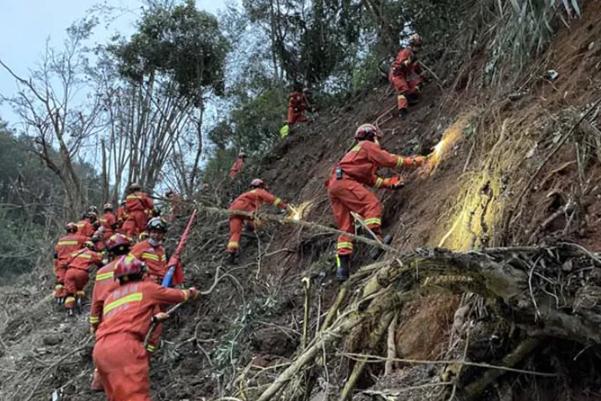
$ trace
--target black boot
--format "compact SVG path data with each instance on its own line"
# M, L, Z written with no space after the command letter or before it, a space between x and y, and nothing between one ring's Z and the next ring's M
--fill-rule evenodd
M377 260L385 251L384 249L378 248L372 253L372 258L373 260ZM381 242L385 245L389 245L392 243L393 237L391 234L386 234Z
M402 108L404 109L399 109L398 114L399 118L402 120L404 120L406 117L408 113L408 112L407 108Z
M345 281L349 278L350 272L350 267L351 255L336 255L336 264L337 268L336 273L336 277L337 281L341 282Z
M230 264L236 264L236 261L237 253L231 252L233 253L228 253L227 262Z

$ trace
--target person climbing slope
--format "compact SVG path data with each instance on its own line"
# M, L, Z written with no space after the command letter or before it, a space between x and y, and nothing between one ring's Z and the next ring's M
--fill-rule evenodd
M65 299L64 279L69 258L69 254L82 248L87 239L85 236L79 234L77 226L75 223L69 222L65 227L67 234L59 239L55 245L54 260L54 271L56 279L55 288L53 294L54 298L60 303Z
M102 313L105 299L112 290L118 287L118 283L113 276L114 271L121 257L126 257L130 251L131 243L130 239L126 236L122 234L115 234L106 241L107 250L111 261L97 271L93 290L89 321L90 323L90 332L95 333L98 327L102 322ZM95 368L91 387L93 391L103 391L103 386L98 372Z
M101 224L103 238L106 242L114 233L114 231L117 227L117 218L113 212L113 207L111 203L106 203L103 207L103 214L99 220L100 226Z
M69 315L73 315L76 304L81 302L85 295L84 289L88 281L89 275L91 268L102 264L102 256L98 252L94 251L94 244L90 241L86 241L82 249L72 252L69 256L68 263L66 267L65 280L65 290L66 296L64 305L67 310Z
M384 188L393 190L402 188L404 182L400 176L394 176L390 178L383 178L376 175L378 169L385 167L391 168L416 167L423 165L426 159L422 156L415 156L405 157L389 153L380 147L379 140L382 136L381 130L371 124L364 124L357 128L354 137L356 144L335 166L329 179L326 184L331 206L335 219L340 230L350 233L354 233L354 221L351 212L355 212L363 218L365 223L374 234L381 238L382 234L381 229L382 206L376 195L365 187ZM339 235L336 247L337 277L341 282L349 277L351 256L353 251L352 239L345 235ZM390 243L393 237L387 236L384 243Z
M292 126L300 122L306 122L307 118L304 112L309 109L309 105L301 84L296 82L293 87L293 91L288 96L288 115L287 122L290 129Z
M420 85L423 81L421 67L417 61L416 54L422 43L421 35L413 34L409 39L408 46L400 50L390 68L388 77L391 84L394 87L397 94L397 108L399 117L403 118L407 113L408 104L417 101L420 91Z
M167 260L163 243L164 237L168 230L168 226L166 221L159 217L155 217L148 221L146 231L149 237L135 245L131 250L131 254L146 264L147 268L147 277L157 283L160 283L167 272Z
M237 158L231 167L231 168L228 175L229 175L230 179L234 179L242 170L243 168L246 155L244 152L240 152Z
M144 339L150 327L153 317L164 320L165 314L159 312L159 306L184 302L197 297L199 292L193 287L186 290L164 288L152 281L144 280L145 264L135 257L120 258L113 273L119 284L106 298L103 309L103 320L96 333L96 343L93 353L93 359L103 384L108 400L113 401L150 401L149 360L144 344Z
M154 205L153 201L147 193L143 192L140 184L136 183L132 183L128 189L128 194L125 200L125 210L127 214L127 218L123 224L122 229L124 234L128 235L131 239L137 237L145 228L149 218L153 215Z
M256 212L262 204L271 204L282 209L288 209L288 205L279 198L269 192L267 187L263 180L256 178L251 181L250 186L251 190L244 193L237 197L231 204L229 208L230 211ZM230 215L229 219L230 235L226 250L229 255L229 262L234 263L240 248L240 241L243 225L245 221L252 227L254 227L252 221L249 217L236 215Z
M92 211L87 211L82 215L82 219L76 223L78 229L77 231L80 235L85 236L89 240L90 240L98 227L97 218L97 214Z

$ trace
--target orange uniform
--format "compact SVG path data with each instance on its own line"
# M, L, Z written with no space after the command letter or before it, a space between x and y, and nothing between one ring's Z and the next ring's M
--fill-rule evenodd
M117 220L117 224L120 229L127 219L127 213L125 207L126 206L122 206L118 207L116 216ZM121 231L119 228L119 230L116 231Z
M77 233L89 239L91 238L96 230L93 224L86 218L83 219L76 223L77 229L78 227Z
M55 288L54 296L58 298L62 298L65 296L64 289L64 280L68 262L69 262L69 255L73 252L82 248L87 238L77 233L70 233L60 238L55 246L54 272L56 277L57 284Z
M383 167L394 168L415 165L412 157L407 158L389 153L381 148L377 143L365 140L357 143L340 161L335 168L330 178L326 184L334 217L340 230L350 233L354 233L354 221L350 211L358 213L363 218L366 225L377 235L381 235L381 224L382 206L376 195L364 186L379 188L383 186L385 179L376 175L378 169ZM337 242L337 255L352 255L353 247L352 240L348 236L340 235ZM341 177L337 176L336 170L341 169Z
M65 306L68 310L75 306L76 296L83 297L83 290L88 281L89 275L89 271L92 266L100 266L102 262L102 255L94 251L87 248L84 248L73 252L68 256L70 258L65 276L65 291L67 296L65 300Z
M397 93L397 102L398 110L405 110L408 106L408 102L407 95L414 95L419 93L419 86L423 81L421 75L421 68L415 60L415 56L413 51L409 46L399 51L390 69L388 77L390 82L394 87Z
M147 266L148 277L160 283L167 272L167 261L164 248L162 244L152 245L150 239L148 239L138 243L131 249L130 254L144 262Z
M233 210L249 212L254 212L259 209L262 204L270 204L283 209L287 209L287 204L277 197L264 189L258 188L242 194L235 199L230 206L228 210ZM242 216L231 215L229 219L230 231L230 237L228 242L226 251L229 253L237 253L240 247L239 244L244 220L250 220L249 218Z
M296 91L289 94L288 101L288 112L287 121L289 126L299 122L306 122L307 119L304 113L308 106L305 96L302 92Z
M103 322L96 333L96 343L93 353L94 362L102 380L108 400L115 401L151 401L149 379L149 359L143 344L144 338L150 327L152 316L159 311L159 305L172 304L186 301L190 295L189 290L169 289L149 281L135 281L120 286L112 291L106 298L103 309Z
M110 211L105 211L99 221L103 229L103 239L106 240L112 236L117 225L117 218L114 213Z
M154 206L153 201L148 194L138 191L127 195L126 200L125 209L127 214L127 218L122 227L125 234L133 238L143 231L145 229L149 216L151 216Z
M234 178L241 172L244 164L244 160L242 157L238 157L233 164L229 172L229 177L233 179Z
M113 273L117 263L120 259L120 256L97 271L92 295L92 299L89 322L96 329L102 320L102 315L105 299L111 291L119 286L118 282L114 280Z

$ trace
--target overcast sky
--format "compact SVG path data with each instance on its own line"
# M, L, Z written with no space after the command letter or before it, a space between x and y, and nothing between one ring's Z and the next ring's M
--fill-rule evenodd
M91 8L98 4L103 3L121 10L118 14L118 18L105 28L104 24L98 27L93 40L97 43L105 43L115 31L128 36L133 32L133 24L140 14L141 0L0 0L0 58L14 70L19 75L26 76L29 69L35 66L44 50L48 38L52 47L60 47L66 36L65 29L74 21L83 18ZM0 69L0 93L6 96L10 96L16 92L16 85L14 80L4 69ZM223 7L223 1L215 0L196 0L198 7L213 13ZM10 125L14 127L16 117L7 104L0 104L0 118L9 121Z

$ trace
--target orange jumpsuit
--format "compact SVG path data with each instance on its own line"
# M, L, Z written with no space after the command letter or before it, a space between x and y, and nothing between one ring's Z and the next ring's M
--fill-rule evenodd
M114 280L113 273L120 258L120 256L97 271L92 295L92 299L89 322L96 331L102 320L102 313L104 305L104 301L110 292L119 287L119 283ZM104 387L99 373L95 368L91 388L94 390L102 390Z
M67 296L65 300L65 306L67 309L71 309L75 306L76 296L83 297L83 290L88 281L89 275L89 269L93 266L100 266L102 262L102 255L94 251L87 248L85 248L72 252L69 257L70 259L65 276L65 291Z
M165 288L155 283L148 281L138 281L127 283L116 288L106 297L103 309L103 322L96 333L96 343L93 353L93 360L102 380L109 401L151 401L149 379L149 359L143 345L144 338L150 326L152 317L159 309L159 305L172 304L186 301L189 297L189 291L176 289Z
M57 298L62 298L65 296L64 285L64 280L68 262L69 262L69 254L82 248L87 238L77 233L70 233L60 238L55 246L55 250L54 271L57 283L55 289L54 296Z
M124 223L127 219L127 213L124 206L119 206L121 207L118 207L116 216L117 220L117 224L119 228L115 231L122 233L122 227Z
M236 177L241 171L243 167L244 163L244 159L242 157L238 157L233 164L229 172L229 177L232 179Z
M377 188L383 187L384 179L376 175L377 170L382 167L395 168L412 165L414 159L391 154L381 148L377 143L365 140L358 142L340 161L334 169L330 178L326 184L331 206L335 219L340 230L350 233L354 233L354 221L350 211L358 213L363 218L366 225L377 235L381 235L381 224L382 206L376 195L364 186L368 185ZM352 239L344 235L339 235L337 242L337 255L352 255L353 248ZM342 178L338 179L335 172L338 167L343 171Z
M148 239L138 243L131 249L130 254L144 262L147 266L148 277L159 284L167 272L167 261L164 248L162 244L155 246L152 245Z
M271 204L282 209L287 209L287 204L277 197L264 189L257 188L242 194L233 201L229 208L230 211L235 210L249 212L256 212L263 203L267 204ZM250 219L244 216L231 215L229 218L230 232L230 237L228 242L226 251L229 253L237 253L239 249L239 244L244 221Z
M299 122L306 122L307 119L304 113L308 107L306 99L303 93L295 91L289 94L288 103L288 112L287 121L289 126Z
M127 215L127 219L124 223L122 229L125 234L133 238L140 234L146 227L149 216L151 216L154 206L153 201L148 194L140 191L127 195L125 208Z
M414 59L414 53L412 49L408 47L399 51L390 69L388 77L390 82L394 87L397 93L397 102L398 110L405 110L408 106L408 101L406 95L413 95L419 92L419 85L424 81L420 74L422 69Z
M100 223L103 228L103 239L106 240L110 238L114 234L114 230L117 224L117 218L113 212L107 211L102 216L99 220Z
M93 224L88 220L90 219L85 218L76 223L76 225L78 229L77 233L90 239L92 237L96 230Z

